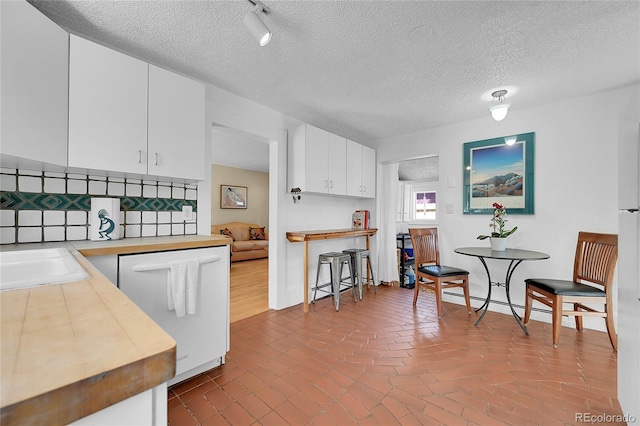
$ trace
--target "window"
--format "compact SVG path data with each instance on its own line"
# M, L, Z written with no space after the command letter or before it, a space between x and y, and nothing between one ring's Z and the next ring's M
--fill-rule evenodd
M402 222L434 222L438 219L437 210L437 194L438 182L401 182L403 188L401 192L403 194L400 209Z
M415 220L436 220L436 191L423 192L419 191L413 193L412 201L413 203L412 210Z

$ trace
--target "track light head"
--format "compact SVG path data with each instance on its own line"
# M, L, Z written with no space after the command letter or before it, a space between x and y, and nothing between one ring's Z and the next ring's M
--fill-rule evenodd
M255 10L247 12L243 20L244 25L252 35L259 42L260 46L265 46L270 40L272 36L272 33L266 25L262 21L258 15L259 12L266 14L271 11L258 0L248 0L251 4L255 5Z

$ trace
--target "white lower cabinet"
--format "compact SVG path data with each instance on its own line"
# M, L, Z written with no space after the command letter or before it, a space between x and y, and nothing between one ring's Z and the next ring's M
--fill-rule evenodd
M153 388L133 396L69 424L72 426L111 426L115 425L122 426L154 426L167 425L167 384L164 383Z
M227 246L119 256L119 266L118 283L121 291L126 295L154 321L177 341L177 358L176 376L168 382L169 386L221 364L229 348L229 251ZM167 290L167 282L169 274L169 262L196 258L200 261L197 289L196 313L177 317L176 312L168 309Z
M113 255L107 255L93 256L87 257L87 260L106 277L110 281L115 285L117 285L118 275L118 258L115 254Z

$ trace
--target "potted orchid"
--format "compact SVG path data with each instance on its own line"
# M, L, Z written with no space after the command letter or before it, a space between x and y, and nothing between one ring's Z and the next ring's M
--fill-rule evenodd
M512 234L517 230L517 226L509 230L505 230L506 218L506 208L498 203L493 203L494 211L490 226L493 230L490 235L479 235L476 239L483 240L490 237L492 250L504 251L506 247L506 240L508 236Z

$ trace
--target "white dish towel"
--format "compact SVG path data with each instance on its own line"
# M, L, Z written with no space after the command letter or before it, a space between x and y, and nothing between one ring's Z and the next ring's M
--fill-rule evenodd
M187 314L196 314L197 291L199 270L199 259L186 259L186 260L169 261L169 271L167 283L167 297L169 310L175 310L177 317L181 317Z

